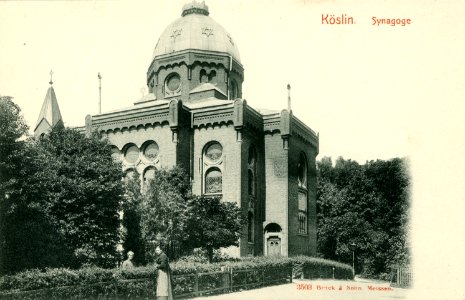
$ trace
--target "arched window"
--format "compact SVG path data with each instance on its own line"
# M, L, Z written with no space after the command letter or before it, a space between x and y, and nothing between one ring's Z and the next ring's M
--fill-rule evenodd
M133 164L137 162L139 157L139 150L137 146L133 144L126 146L126 148L124 156L127 163L132 164Z
M221 171L217 168L209 168L206 173L205 176L205 193L210 193L208 194L215 193L222 193L222 175Z
M145 158L146 159L151 162L155 161L157 159L159 152L159 148L157 143L153 141L147 141L143 146L143 154Z
M248 191L250 196L255 196L255 178L253 173L251 169L249 169L248 172Z
M222 156L223 150L222 146L218 142L214 142L209 145L205 151L205 156L209 163L217 163L220 159Z
M248 212L248 242L253 242L254 240L254 217L252 212Z
M298 178L298 184L299 188L298 197L298 234L307 234L307 219L308 211L307 206L308 199L307 194L308 196L307 189L307 161L306 157L304 153L300 153L299 157L299 161L297 166Z
M121 161L121 153L117 147L112 147L111 150L111 156L114 161Z
M222 193L222 176L223 148L221 144L216 141L208 143L204 149L203 154L203 179L204 193L209 194L215 194Z
M299 187L305 188L306 190L307 186L307 161L305 156L302 152L299 157L299 161L297 166L298 178L298 183Z
M216 72L217 71L213 70L209 73L208 78L208 82L213 83L213 84L217 82L216 77Z
M148 183L149 181L154 179L155 177L156 168L152 166L148 166L144 171L143 175L143 179L144 185Z
M124 173L124 178L123 178L125 183L127 184L129 181L130 180L134 179L134 175L136 174L135 170L131 168L132 169L127 169Z
M257 161L255 148L252 145L249 150L248 157L248 193L251 197L256 195L256 159Z
M206 83L208 82L208 78L207 73L203 68L200 72L200 83Z
M230 99L233 100L239 97L238 88L238 86L235 80L231 79L230 84Z

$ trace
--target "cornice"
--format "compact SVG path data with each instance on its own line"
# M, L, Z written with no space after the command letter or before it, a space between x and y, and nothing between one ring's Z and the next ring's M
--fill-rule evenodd
M226 69L231 69L239 74L243 74L243 66L233 57L223 52L212 51L192 49L187 49L178 52L156 56L150 65L147 72L147 77L149 78L158 73L161 68L166 68L171 66L184 64L190 67L196 63L211 63L215 65L222 65Z

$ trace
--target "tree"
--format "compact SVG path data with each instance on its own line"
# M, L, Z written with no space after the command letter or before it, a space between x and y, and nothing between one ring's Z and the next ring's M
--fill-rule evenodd
M142 235L147 247L146 255L148 260L153 260L154 256L154 251L153 242L162 244L171 258L178 256L180 251L180 245L184 238L184 234L183 230L184 226L187 200L191 197L191 188L188 176L182 168L178 167L170 169L161 169L156 171L154 179L149 181L141 206L141 221Z
M27 127L20 113L20 108L12 102L12 97L0 97L0 215L0 274L11 273L28 268L38 268L46 266L59 266L70 259L64 254L69 252L60 235L52 223L48 215L48 206L47 199L43 193L43 183L41 177L36 175L41 169L36 162L38 155L35 144L30 141L23 139L27 134Z
M64 238L68 247L73 250L74 265L78 266L85 263L106 267L114 266L116 259L116 245L118 241L119 211L122 200L123 192L121 181L122 173L121 164L114 161L111 157L111 147L107 140L103 140L96 132L88 137L73 129L59 127L55 127L49 134L37 141L37 146L39 154L36 163L40 166L34 176L41 178L42 192L47 196L48 213L53 223Z
M240 208L235 203L229 202L224 202L218 197L193 196L188 203L185 225L185 233L184 246L190 248L203 248L207 250L209 262L212 262L213 254L213 250L234 245L238 245L240 234L244 219Z
M27 134L28 128L23 119L20 108L11 100L14 98L7 96L1 96L0 99L0 195L2 197L11 192L12 187L17 179L16 172L21 159L20 153L24 145L24 141L19 141L19 139Z
M125 251L132 251L136 254L133 260L137 265L145 264L145 244L142 236L141 219L141 205L143 197L140 180L138 172L134 172L132 178L127 178L125 182L125 192L122 207L123 214L122 223L124 231L123 244Z
M390 272L389 268L396 263L404 263L408 261L408 252L406 230L408 223L408 191L409 183L405 160L399 159L370 161L363 165L359 165L356 161L345 160L340 156L333 167L330 158L323 158L318 164L317 205L318 239L318 250L323 257L351 263L352 257L352 251L348 245L356 243L356 272L369 276L381 276Z

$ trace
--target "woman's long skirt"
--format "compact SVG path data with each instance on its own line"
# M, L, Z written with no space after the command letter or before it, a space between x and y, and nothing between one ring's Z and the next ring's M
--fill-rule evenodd
M156 293L157 297L167 297L164 299L172 300L173 298L170 274L170 272L162 271L164 270L159 269L158 271L157 284L157 288Z

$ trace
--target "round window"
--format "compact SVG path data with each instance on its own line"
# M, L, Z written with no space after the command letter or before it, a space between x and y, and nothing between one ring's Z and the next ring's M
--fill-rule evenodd
M159 149L158 145L154 142L152 142L146 146L144 150L144 155L148 160L153 161L157 158L159 151Z
M111 150L111 156L114 161L120 161L121 159L121 154L119 150L117 149L119 148L113 147Z
M180 77L179 75L175 73L175 74L169 76L166 82L166 86L169 91L173 92L178 90L180 86L181 82Z
M138 160L139 154L139 150L136 145L132 145L126 150L125 157L126 161L130 163L134 163Z
M219 161L220 157L221 159L223 149L222 148L221 144L220 144L216 142L209 145L205 152L205 156L213 163Z

